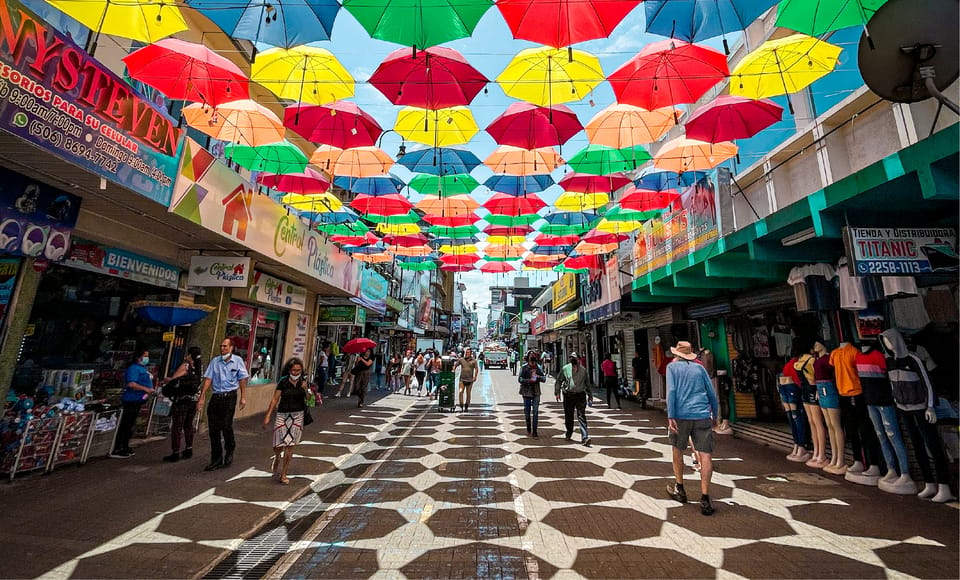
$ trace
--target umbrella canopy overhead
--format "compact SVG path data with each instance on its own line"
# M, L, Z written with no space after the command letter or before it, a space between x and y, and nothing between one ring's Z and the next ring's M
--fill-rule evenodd
M604 192L581 193L572 192L565 192L558 197L554 204L555 207L563 211L578 212L600 208L609 203L610 197L608 193Z
M93 0L82 2L71 0L48 0L50 4L87 27L97 35L106 34L138 41L149 44L189 28L180 9L175 2L156 2L152 0ZM95 53L96 41L90 47L90 54Z
M392 194L380 196L369 196L361 194L356 197L350 204L351 208L359 212L366 214L373 214L384 216L407 215L409 211L413 208L413 204L404 197L398 194Z
M299 147L287 141L282 141L277 143L255 147L239 144L230 143L225 146L224 151L226 158L235 162L242 167L249 170L276 174L299 173L305 170L308 160Z
M284 139L285 130L278 116L264 106L249 99L244 99L220 104L216 109L202 103L194 103L183 108L181 112L188 125L201 132L221 141L246 145L253 147L280 142Z
M445 147L464 144L470 141L479 129L470 110L465 107L454 107L436 110L431 110L413 107L405 107L399 111L395 125L394 130L406 139L432 147Z
M258 53L251 67L251 78L280 98L312 104L327 104L353 96L355 89L354 79L333 54L325 49L308 46L298 46L291 48L274 48Z
M439 261L445 265L472 265L481 259L477 254L468 253L466 254L451 254L440 256Z
M631 183L631 180L622 174L597 175L582 173L570 173L560 180L557 184L568 192L591 193L611 193Z
M432 47L415 54L405 48L394 51L380 64L369 80L392 104L429 109L439 109L460 106L467 106L486 85L489 81L485 76L467 62L463 55L453 49L444 47Z
M430 196L425 198L416 204L417 208L425 213L424 219L438 225L453 225L451 224L446 224L436 221L437 218L444 218L465 217L472 216L474 211L480 207L478 203L470 196L461 194L445 197L436 197ZM469 225L467 223L458 225Z
M783 108L769 100L755 100L733 95L724 95L697 109L688 119L684 126L685 132L688 138L714 143L752 137L764 129L782 120Z
M533 214L546 206L545 202L535 194L531 194L518 197L500 193L494 193L482 206L493 214L512 216L517 216Z
M333 182L336 186L356 194L376 195L382 195L399 193L405 186L402 180L392 175L381 175L370 177L359 177L355 178L346 176L336 177Z
M550 173L565 162L554 147L547 147L528 149L507 145L501 145L484 160L484 164L491 169L494 173L524 176Z
M729 72L725 55L721 52L708 47L677 40L666 40L648 44L635 56L607 77L619 102L639 106L648 110L688 103L694 103L708 91L727 77Z
M525 103L513 103L485 129L499 145L509 145L526 149L534 149L562 145L583 129L575 113L563 104L547 108Z
M287 48L312 42L329 40L340 6L336 0L271 0L267 2L256 0L187 0L187 4L211 20L231 37L274 46Z
M737 146L729 142L711 143L680 137L663 145L654 158L654 164L655 168L681 173L689 171L703 171L710 170L736 155L738 150Z
M519 259L527 251L523 248L515 245L493 244L489 244L483 251L483 254L489 258L514 259Z
M504 193L510 195L524 195L528 193L540 193L555 184L554 180L549 174L535 175L525 175L523 176L498 174L500 175L493 175L484 182L484 186L496 192Z
M435 225L429 227L428 232L429 233L438 237L439 238L469 238L480 232L480 230L477 226L473 225L454 227L439 226Z
M283 192L307 195L324 193L329 190L331 183L325 174L310 167L306 167L303 172L276 175L272 174L262 174L258 176L257 182L267 187Z
M786 37L767 41L743 58L731 73L730 86L730 94L755 99L760 99L797 92L834 70L842 48L816 38L800 34Z
M146 301L136 301L130 303L130 307L139 317L150 321L162 326L178 326L192 324L205 318L216 307L200 304L182 304L178 302Z
M304 210L321 213L326 212L337 212L343 208L343 202L338 198L329 192L323 193L310 194L290 193L285 195L280 199L281 203L299 210Z
M502 273L515 272L516 268L507 262L488 262L479 267L479 271L486 273Z
M444 197L469 195L480 185L473 177L468 174L434 175L425 174L418 174L408 184L409 188L426 196Z
M639 4L640 0L559 0L553 1L531 0L498 0L497 6L515 38L527 40L553 47L564 47L581 42L608 37L622 20Z
M310 157L310 163L324 171L339 177L358 178L384 176L394 165L393 159L381 149L377 147L360 147L348 149L342 149L327 145L320 145Z
M751 23L777 2L776 0L647 0L644 4L646 19L646 32L691 42L705 40L745 29ZM724 39L725 52L729 53L726 38Z
M443 147L429 147L408 152L404 155L397 159L397 163L404 166L412 172L435 175L458 174L468 174L482 163L473 152L464 149Z
M517 54L496 79L506 95L537 105L549 107L554 105L583 99L606 78L597 57L584 51L570 49L566 50L547 47L525 49Z
M585 128L590 143L619 149L656 142L672 128L680 117L682 111L673 107L664 107L650 111L633 105L614 103L593 117Z
M888 0L835 0L830 2L815 0L782 0L778 6L776 26L812 36L820 36L829 32L857 26L865 26L873 14Z
M573 155L567 162L575 172L596 175L605 175L634 170L652 158L646 150L639 146L623 150L605 146L591 144Z
M469 37L484 14L493 4L493 0L459 0L455 3L432 0L343 0L343 7L352 14L371 37L423 50L453 40Z
M633 185L623 192L618 204L624 209L645 212L663 210L672 203L680 198L680 194L670 190L658 191L640 189Z
M401 269L413 271L429 271L439 269L435 261L412 262L404 262L402 261L397 264Z
M706 172L692 171L680 174L670 171L663 171L655 170L641 176L634 181L635 186L640 189L655 191L660 192L668 191L676 193L680 190L691 186L701 179L706 176Z
M375 118L354 103L345 101L337 101L324 105L318 105L306 103L295 103L284 110L284 126L311 142L329 145L344 149L375 145L383 130Z

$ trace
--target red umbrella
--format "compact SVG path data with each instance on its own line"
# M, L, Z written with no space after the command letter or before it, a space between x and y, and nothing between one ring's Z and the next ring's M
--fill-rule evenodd
M130 76L158 90L170 99L205 103L215 107L223 103L249 98L249 80L237 65L203 45L172 38L165 38L135 51L122 59Z
M421 246L428 243L428 238L422 234L417 234L413 235L388 235L383 238L383 243L389 246L410 247Z
M668 206L674 201L680 198L680 194L673 190L656 191L652 190L640 189L635 186L631 186L624 193L619 202L622 209L641 211L645 212L665 209Z
M427 214L423 216L423 220L432 225L447 227L456 227L472 225L481 219L474 213L457 216L447 216Z
M377 346L377 343L372 340L365 338L356 338L347 342L341 349L342 352L350 354L357 354L362 353Z
M330 236L330 242L350 246L358 246L376 244L379 240L379 238L370 232L366 232L363 236L336 235Z
M525 236L534 231L534 228L528 225L516 226L507 226L489 225L482 232L490 236L502 236L506 237L521 236Z
M373 146L383 131L376 119L354 103L345 101L336 101L325 105L318 105L302 103L295 103L285 108L284 115L284 126L312 142L336 147L344 149Z
M754 100L740 96L724 95L697 109L688 119L685 125L686 134L688 138L714 143L752 137L764 129L782 120L783 108L772 101L766 99Z
M364 194L359 194L349 205L355 210L364 214L374 214L384 216L402 215L407 213L413 208L413 204L407 199L399 194L391 194L380 196L372 196Z
M600 231L593 229L582 237L581 241L592 244L609 244L622 242L630 237L625 234L617 234Z
M597 175L577 173L572 173L567 175L557 183L566 191L589 194L600 193L611 193L631 183L631 180L622 174Z
M499 0L496 4L515 38L527 40L558 48L585 41L608 37L629 12L639 4L640 0Z
M479 268L481 272L490 273L501 273L514 272L517 270L507 262L487 262Z
M439 258L442 265L473 265L480 259L478 255L474 254L453 254L449 255L444 255Z
M529 103L517 102L509 106L506 111L487 126L486 130L498 144L507 145L528 149L561 145L583 129L582 125L572 110L563 105L555 105L550 108L537 106Z
M542 246L570 246L574 245L580 241L580 237L576 235L559 235L539 234L534 240L535 243Z
M475 270L475 265L463 265L445 264L440 266L440 270L451 272L467 272Z
M570 269L581 269L586 268L595 270L600 269L601 265L600 258L596 255L580 255L582 256L569 257L562 262L564 266Z
M493 214L504 215L513 215L515 216L533 214L546 206L546 204L540 197L535 194L528 194L525 196L516 197L501 193L494 193L482 206Z
M562 259L554 260L535 260L527 259L522 262L522 264L525 269L540 270L549 270L561 264L563 261Z
M303 172L286 174L260 174L257 179L259 184L284 192L308 195L324 193L329 190L331 183L323 173L307 166Z
M674 39L670 39L649 44L634 57L628 61L608 77L618 102L642 107L649 110L686 103L694 103L709 90L729 75L726 57L718 50Z
M468 105L489 81L486 77L466 61L462 54L451 48L435 46L422 51L412 51L408 48L401 48L391 53L378 67L368 81L388 98L393 104L430 109L436 109Z

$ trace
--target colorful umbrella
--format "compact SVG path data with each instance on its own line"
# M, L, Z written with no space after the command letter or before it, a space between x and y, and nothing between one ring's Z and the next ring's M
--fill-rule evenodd
M553 257L568 254L573 247L573 244L567 245L540 245L538 244L531 249L531 252L539 256L544 256Z
M49 0L50 4L96 33L88 54L95 54L97 45L97 39L101 33L138 41L149 44L171 35L189 29L179 8L175 2L156 2L152 0L93 0L82 2L71 0Z
M432 261L424 261L422 262L398 262L397 266L404 270L417 271L429 271L438 269L436 262Z
M446 255L469 256L469 257L479 259L476 253L478 250L477 246L472 244L466 245L444 245L439 248L439 252ZM441 262L445 256L441 256Z
M378 223L376 226L376 231L384 234L393 235L411 235L419 233L421 232L419 225L412 223L397 223L393 224L389 223Z
M522 264L523 270L550 270L559 265L562 261L562 259L540 259L536 256L531 256L523 260Z
M376 348L377 344L375 341L367 338L354 338L343 345L340 351L350 354L357 354L362 353L370 349Z
M479 228L473 225L456 227L432 226L428 229L428 233L439 237L452 238L467 238L481 232Z
M253 147L241 144L229 143L224 148L225 157L248 170L276 174L297 173L305 171L308 160L299 147L287 141L282 141L277 143Z
M378 147L361 147L344 150L327 145L320 145L310 157L310 163L315 166L336 176L357 178L382 176L388 172L394 163L393 159L386 153Z
M492 214L492 213L482 218L488 223L501 226L516 227L527 225L531 225L543 218L538 213L533 213L522 215L512 215Z
M470 151L456 148L429 147L408 152L397 159L397 163L406 167L412 172L435 175L458 174L467 174L480 165L480 161L475 154Z
M312 220L322 225L338 225L345 224L359 226L348 230L328 231L328 233L339 235L362 235L369 231L369 228L359 222L359 215L348 208L342 208L341 210L333 212L324 212L316 213Z
M648 44L635 56L608 77L618 102L653 109L687 103L694 103L709 90L728 76L727 60L723 53L714 49L677 40L665 40Z
M467 62L463 55L453 49L444 47L432 47L414 55L409 49L399 49L391 53L378 67L368 82L378 89L392 104L430 109L438 109L468 105L489 81L485 76Z
M609 243L603 244L597 243L581 242L575 247L575 251L582 255L600 255L609 253L615 251L619 248L619 243Z
M493 0L459 0L455 2L439 2L432 0L343 0L343 7L355 17L372 38L388 41L421 50L453 40L469 37L482 16L493 4Z
M493 244L521 244L526 241L525 236L492 235L487 237L486 242Z
M216 107L222 103L249 98L248 79L236 64L203 45L172 38L165 38L135 51L122 58L129 76L158 90L170 99L202 103Z
M350 246L360 246L364 245L375 244L379 241L378 237L369 232L362 235L334 235L330 236L330 242Z
M506 262L487 262L479 268L480 271L486 273L494 273L498 274L502 273L515 272L516 268Z
M350 204L351 208L359 212L366 214L374 214L382 216L386 216L407 215L409 211L413 208L413 204L406 198L398 194L391 194L380 196L371 196L360 194Z
M631 180L622 174L596 175L581 173L572 173L567 175L558 182L558 185L568 192L591 193L611 193L631 183Z
M465 107L454 107L436 110L430 110L413 107L405 107L399 111L394 130L405 139L434 147L443 147L464 144L470 141L479 130L470 110Z
M295 209L321 213L326 212L335 212L341 210L343 206L343 202L331 193L322 193L310 194L290 193L281 197L281 203Z
M624 191L619 201L620 207L629 210L648 212L662 210L678 199L680 195L674 191L670 190L657 191L641 189L633 184Z
M310 46L297 46L293 48L272 48L257 54L251 68L251 78L280 98L311 104L326 104L353 96L355 89L353 78L332 53L324 49Z
M564 226L586 227L586 229L601 218L594 213L578 212L552 212L542 217L549 225Z
M650 111L633 105L614 103L593 117L585 128L590 143L619 149L656 142L672 128L680 117L682 111L673 107L664 107Z
M576 173L603 175L633 170L651 159L650 154L640 146L628 149L621 150L601 145L591 144L573 155L567 162Z
M513 103L485 129L499 145L510 145L526 149L532 149L561 145L583 129L573 110L563 105L558 105L548 108L536 106L528 103Z
M405 224L417 224L420 220L420 215L411 209L404 213L381 214L373 213L364 214L363 219L374 223L394 225ZM394 232L386 232L395 235L416 235L420 233L418 229L412 233L406 232L400 233Z
M723 35L723 42L725 53L730 54L725 34L744 29L778 1L775 0L648 0L644 4L646 19L646 32L690 42L701 41Z
M831 1L815 0L782 0L778 6L776 26L812 36L821 36L829 32L857 26L865 26L878 8L888 0L835 0Z
M387 247L387 251L392 254L399 256L410 257L423 257L431 255L433 253L433 249L426 245L413 246L391 245Z
M385 236L383 239L384 244L388 246L402 246L409 247L426 245L429 240L424 234L415 234L413 235L395 235Z
M247 145L254 147L279 142L284 139L285 131L281 121L272 111L250 99L244 99L220 104L216 109L202 103L195 103L182 108L181 112L188 125L205 134L222 141Z
M641 229L645 220L611 221L604 218L596 226L596 231L617 234L622 234L632 232ZM652 219L662 212L651 212L647 219Z
M418 174L408 184L409 188L426 196L444 197L468 195L481 185L470 174L460 174L440 175Z
M680 190L691 186L704 177L706 173L693 171L680 174L669 171L652 171L641 176L634 181L635 186L640 189L662 192L666 191L676 193Z
M527 40L553 47L563 47L580 42L608 37L614 29L641 0L498 0L497 6L515 38Z
M442 215L428 214L423 216L423 220L429 224L437 226L453 227L468 226L474 224L481 219L474 213L453 216L449 215Z
M594 244L617 244L629 238L630 236L600 231L594 229L587 233L581 237L581 242L584 242Z
M325 105L318 105L306 103L295 103L285 108L284 115L284 126L311 142L329 145L344 149L375 145L383 130L375 118L354 103L345 101L336 101Z
M519 247L515 245L493 244L489 244L483 251L483 253L487 259L498 258L507 260L520 259L526 251L523 247Z
M549 174L535 175L523 175L525 176L496 174L487 179L483 184L488 188L494 191L514 196L523 195L530 193L540 193L555 184L554 180Z
M442 264L447 265L472 265L481 259L475 254L468 254L450 254L442 256L439 259Z
M294 193L308 195L326 193L332 184L323 173L307 166L303 172L277 175L271 174L260 174L257 179L258 183L281 192Z
M317 230L324 232L330 235L361 236L369 232L369 228L361 222L355 222L351 223L321 223L316 226Z
M496 79L506 95L537 105L548 107L562 103L581 100L605 79L599 60L591 54L583 51L570 49L565 50L547 47L538 47L523 50L512 59Z
M738 150L737 146L730 142L710 143L682 137L678 137L662 146L654 158L654 166L657 168L681 173L689 171L703 171L710 170L736 155Z
M415 205L417 208L425 213L424 219L438 217L462 217L472 215L474 211L480 207L478 203L468 195L462 195L443 197L436 197L432 196L426 197ZM440 225L444 225L437 222L431 222Z
M530 225L513 226L515 227L505 226L491 225L484 228L483 233L489 236L506 236L523 237L535 231Z
M579 241L579 235L554 235L541 233L532 240L537 244L537 247L546 247L553 246L564 247L569 246L571 247ZM590 223L585 223L586 227L589 228Z
M290 47L317 41L330 40L330 34L341 5L335 0L276 0L269 2L257 0L187 0L187 4L211 20L232 38L242 39L277 47Z
M608 193L604 192L581 193L579 192L565 192L557 198L554 204L556 208L563 211L576 212L581 212L602 207L611 201Z
M602 268L602 262L597 256L587 255L578 256L568 257L563 263L564 266L568 268L579 269L598 270Z
M500 193L494 193L482 206L493 214L516 216L533 214L546 206L546 204L540 197L535 194L530 194L518 197Z
M379 243L368 246L356 247L343 247L342 250L352 256L361 255L367 255L384 253L386 248L382 243Z
M476 236L468 236L470 237L456 238L434 238L429 243L430 246L436 248L465 245L474 245L482 241Z
M383 176L379 176L354 178L345 176L335 178L333 182L336 186L356 194L363 194L376 196L382 195L399 193L405 185L400 179L391 175Z
M731 94L754 99L759 99L798 92L833 70L837 63L841 48L816 38L800 34L767 41L743 58L731 73L729 89ZM789 110L793 113L792 103Z
M393 261L394 259L393 255L385 252L380 252L372 254L356 254L352 255L353 259L363 262L372 264L379 263L384 263Z
M506 145L501 145L484 160L484 164L491 169L494 173L524 176L550 173L565 162L553 147L547 147L532 149L527 149Z
M584 274L588 274L590 270L587 268L574 268L568 267L562 263L553 268L554 271L564 273Z
M440 266L440 270L444 271L457 273L464 272L469 272L475 269L473 265L457 265L447 264Z
M749 138L766 128L782 120L783 108L770 100L754 100L732 95L724 95L697 109L688 119L684 126L686 135L689 138L714 143Z

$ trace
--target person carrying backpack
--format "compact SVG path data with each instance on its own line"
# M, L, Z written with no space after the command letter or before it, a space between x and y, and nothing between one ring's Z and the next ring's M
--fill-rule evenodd
M171 400L171 438L172 454L164 457L163 462L175 462L181 459L190 459L193 453L194 423L203 370L201 358L201 351L199 347L194 346L189 348L183 362L179 366L173 375L162 381L161 393ZM181 453L181 441L185 442L185 446Z

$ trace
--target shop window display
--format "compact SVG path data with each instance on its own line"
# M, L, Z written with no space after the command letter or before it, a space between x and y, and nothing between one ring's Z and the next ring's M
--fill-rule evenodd
M281 365L283 340L285 331L286 314L278 311L231 302L226 331L226 335L234 342L234 354L242 358L250 371L250 384L258 384L276 382Z

